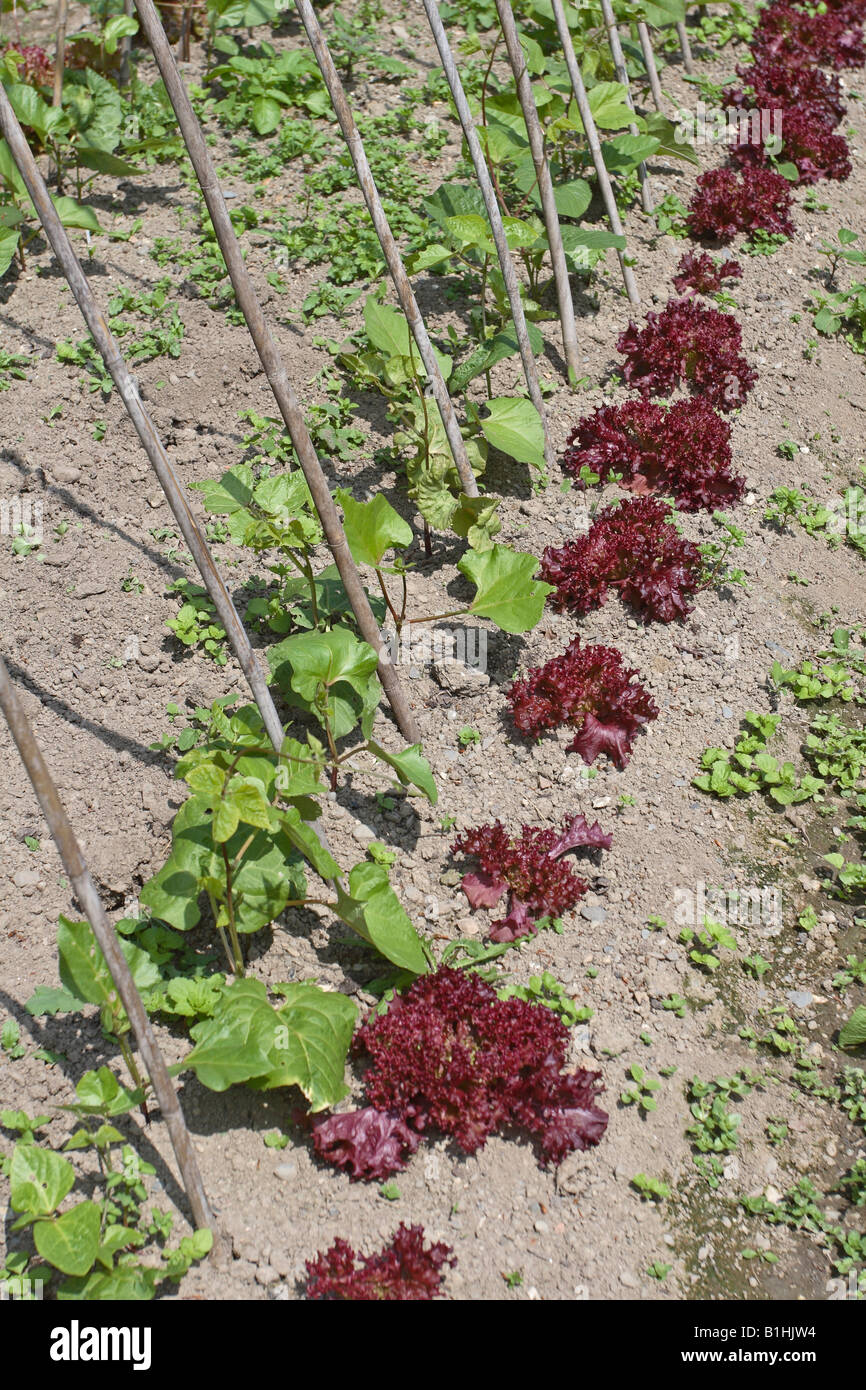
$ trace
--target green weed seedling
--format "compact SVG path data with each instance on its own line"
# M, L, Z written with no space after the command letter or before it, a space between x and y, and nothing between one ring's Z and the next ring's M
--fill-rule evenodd
M736 939L727 927L704 915L702 928L695 928L684 926L679 933L679 940L690 947L688 954L690 960L704 970L712 972L720 966L720 957L717 953L720 949L737 950Z
M731 1102L748 1096L760 1080L758 1074L742 1069L731 1078L717 1078L705 1082L695 1077L687 1084L686 1091L692 1122L685 1131L697 1152L694 1158L695 1167L711 1188L719 1187L723 1170L722 1154L735 1150L738 1146L741 1117L730 1109Z
M648 1113L657 1109L657 1093L661 1088L661 1082L650 1078L638 1064L632 1064L629 1069L628 1074L634 1085L620 1093L620 1103L625 1106L636 1104L642 1112Z
M650 1176L643 1173L638 1173L631 1179L631 1184L645 1200L662 1201L668 1200L672 1195L672 1190L668 1184L661 1179Z

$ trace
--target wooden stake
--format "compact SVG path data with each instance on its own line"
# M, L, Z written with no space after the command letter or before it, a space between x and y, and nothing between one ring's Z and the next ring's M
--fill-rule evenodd
M553 12L564 54L573 92L587 139L610 225L614 235L624 236L623 229L615 197L604 160L599 138L573 45L564 10L562 0L552 0ZM632 268L627 264L624 251L617 251L624 283L630 304L640 304L640 297Z
M543 210L557 294L564 353L570 382L573 386L579 378L580 369L573 302L551 176L545 152L543 136L530 79L509 0L496 0L496 6L525 122Z
M213 1228L214 1224L195 1153L179 1102L149 1020L116 934L106 915L72 827L22 706L11 682L5 662L0 657L0 705L39 802L76 897L83 908L108 967L133 1031L171 1140L195 1225L198 1229Z
M545 437L545 457L548 468L552 468L556 457L550 441L546 413L537 375L534 355L530 341L515 264L508 246L498 201L476 127L438 8L437 0L422 0L470 153L487 212L508 297L529 396L541 418Z
M639 21L637 26L640 43L654 104L658 111L663 111L663 96L648 28L645 22Z
M634 104L631 94L630 83L619 31L613 10L611 0L601 0L601 6L609 43L617 77L625 89L626 101L629 107L634 111ZM643 211L649 216L654 212L654 204L646 162L641 162L638 167L641 189L641 199ZM639 133L636 124L631 124L629 128L632 135L636 137Z
M351 554L339 515L280 352L272 336L241 253L240 245L230 218L209 151L152 0L135 0L141 25L156 60L213 223L215 234L230 274L235 293L279 409L296 452L363 639L376 650L379 658L379 676L401 732L408 743L420 743L420 735L402 684L381 636L366 592Z
M58 0L56 24L56 41L52 105L57 108L62 104L62 98L65 56L65 46L67 22L68 0Z
M419 352L433 396L440 413L448 442L465 496L479 496L476 480L470 464L455 412L399 251L383 208L354 118L323 33L310 0L294 0L329 94L360 185L364 200L372 220L403 312Z
M692 74L694 70L693 58L688 33L684 22L680 21L676 24L677 33L681 49L684 69L687 74Z

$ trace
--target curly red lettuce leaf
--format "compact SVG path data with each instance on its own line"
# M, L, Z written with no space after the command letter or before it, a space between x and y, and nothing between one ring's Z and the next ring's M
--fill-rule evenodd
M570 433L562 461L563 470L573 477L578 488L585 488L584 468L596 473L604 483L616 472L620 486L639 496L659 492L674 497L678 509L689 512L730 507L741 501L745 488L745 478L732 472L731 427L706 400L696 397L677 402L669 408L641 400L597 408L592 415L583 419Z
M407 1226L402 1222L390 1242L381 1251L369 1256L358 1255L344 1239L338 1238L327 1251L306 1262L307 1276L306 1298L313 1300L342 1301L429 1301L443 1295L444 1267L457 1264L452 1248L439 1241L426 1247L422 1225Z
M479 871L466 873L462 881L463 891L472 906L494 907L506 889L509 894L507 915L491 925L490 938L495 941L511 941L537 932L537 923L541 918L559 917L576 905L586 892L587 885L562 858L569 850L581 848L610 848L611 840L597 822L590 828L583 813L563 823L562 831L524 825L518 835L510 836L500 822L470 829L452 844L452 853L474 858L479 862ZM489 892L479 895L478 883L493 886Z
M817 7L815 12L800 8L786 0L777 0L762 10L752 37L751 50L757 59L773 59L832 68L837 71L847 68L858 68L866 65L866 51L862 34L863 11L859 4L850 2Z
M453 1138L463 1152L474 1153L498 1130L524 1130L535 1142L541 1163L558 1162L569 1152L597 1144L609 1117L595 1105L600 1077L586 1071L564 1074L570 1032L550 1008L515 999L501 1000L493 988L476 975L441 967L436 972L420 977L405 993L396 997L385 1015L372 1017L358 1032L358 1042L370 1056L370 1067L365 1078L368 1100L380 1108L401 1114L409 1124L420 1130L434 1129Z
M679 295L684 295L689 289L698 294L709 295L722 290L725 280L742 278L742 269L738 262L730 259L718 263L706 252L697 253L689 250L681 258L672 281Z
M806 106L781 112L780 132L782 142L782 157L796 166L801 184L813 184L822 179L842 181L849 177L852 169L849 146L845 137L837 133L821 118L820 109ZM768 158L767 148L758 132L746 131L730 153L737 164L763 166Z
M634 740L640 728L658 716L659 709L644 686L630 682L639 671L624 667L622 654L616 649L600 645L582 646L577 636L562 655L531 671L525 679L514 683L507 693L516 726L526 736L537 738L544 732L564 725L573 727L577 732L567 751L575 751L590 765L603 752L622 770L630 757Z
M740 232L752 232L758 230L790 236L795 232L790 214L792 202L791 185L783 176L770 169L759 165L754 167L748 166L739 172L731 168L720 168L707 171L698 177L686 220L689 232L694 238L709 237L722 242L729 241Z
M588 533L558 548L546 547L542 557L540 575L555 591L551 597L555 606L582 614L604 603L610 587L618 589L624 602L635 609L645 621L657 620L667 623L687 615L694 605L689 601L703 585L703 560L698 546L680 536L671 521L672 511L668 503L652 497L641 497L608 507L597 516Z
M847 109L842 100L840 79L835 75L822 72L818 67L804 66L764 56L759 56L753 65L738 66L736 72L743 81L743 86L730 88L722 94L721 102L723 106L752 112L808 107L831 128L838 124L844 117Z
M740 353L742 340L741 329L732 316L699 304L693 298L673 299L661 312L650 311L642 330L632 322L618 339L617 350L625 356L623 375L627 384L636 388L644 397L669 395L680 386L685 386L725 413L742 406L758 375Z
M382 1180L405 1167L408 1159L416 1150L419 1142L418 1135L408 1127L400 1116L371 1107L332 1115L313 1123L313 1143L318 1156L338 1167L346 1169L353 1180Z

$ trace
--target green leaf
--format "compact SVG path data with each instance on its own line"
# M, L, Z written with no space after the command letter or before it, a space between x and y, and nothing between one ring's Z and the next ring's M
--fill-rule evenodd
M92 208L78 203L70 197L60 197L52 195L52 201L62 224L66 228L77 228L98 232L102 229Z
M50 1150L43 1149L38 1144L23 1142L15 1144L9 1169L10 1191L9 1198L11 1207L15 1212L32 1216L48 1216L57 1208L71 1189L76 1178L73 1165Z
M379 302L372 294L365 302L364 318L367 334L371 344L388 357L409 355L409 328L403 315L395 310Z
M516 332L513 328L506 328L490 339L478 345L462 363L454 369L451 376L449 389L456 393L462 392L471 381L483 373L490 370L499 362L520 352ZM543 337L534 323L527 323L529 340L534 353L540 353L543 349Z
M15 114L22 125L28 126L37 132L43 139L61 117L61 113L55 110L42 99L34 88L23 83L9 83L5 88L6 94Z
M543 471L545 466L544 455L544 431L541 419L536 408L530 401L523 398L499 397L487 402L488 416L480 420L482 433L491 445L515 460L530 464Z
M222 515L229 515L248 508L252 500L255 481L253 471L248 465L238 464L226 471L218 482L206 480L192 484L192 487L203 492L205 510L213 514Z
M33 1016L54 1015L58 1013L74 1012L78 1009L80 1001L73 993L61 987L51 987L44 985L39 985L25 1004L25 1009Z
M105 959L88 922L72 922L61 915L57 934L61 980L66 989L81 1002L102 1006L107 1004L119 1007L119 998ZM121 938L119 944L137 986L141 991L150 988L159 980L159 971L149 955L131 942Z
M339 1102L349 1091L344 1078L346 1058L358 1012L355 1004L343 994L324 990L311 983L304 982L279 986L286 1002L275 1011L280 1022L272 1051L273 1068L252 1083L255 1089L268 1089L279 1086L297 1085L309 1101L311 1110L316 1112Z
M260 96L253 101L251 111L251 123L258 134L264 136L272 133L278 126L282 117L283 111L281 104L272 97Z
M700 165L700 159L692 144L687 139L677 138L678 127L659 112L653 112L644 118L646 133L657 138L659 142L658 154L678 158L696 165ZM680 131L681 137L684 132Z
M866 1043L866 1006L861 1005L856 1008L840 1032L839 1039L839 1045L844 1048L859 1047Z
M149 1301L154 1297L155 1285L159 1272L156 1268L147 1268L140 1264L120 1266L108 1272L95 1271L85 1278L67 1279L60 1287L57 1294L58 1301Z
M419 788L433 805L437 804L438 794L429 763L421 754L421 744L410 745L401 754L393 754L371 739L368 744L368 751L391 767L395 772L402 785L413 785Z
M551 586L534 578L540 562L535 557L498 544L483 552L470 551L459 561L458 568L478 589L469 611L490 619L505 632L521 633L532 629L540 619L547 594L553 591Z
M108 54L115 53L119 40L123 37L132 35L138 32L138 21L131 15L122 14L109 17L103 31L103 41L105 49Z
M0 138L0 174L17 196L28 198L26 187L6 141Z
M389 882L387 871L383 866L368 862L355 865L349 876L349 894L338 885L338 899L335 909L342 920L396 965L417 975L427 972L428 965L421 943L413 926Z
M0 278L4 275L14 259L20 239L20 233L12 228L0 226Z
M385 552L392 547L404 548L410 544L413 538L412 528L400 516L382 493L377 493L369 502L357 503L347 489L338 489L334 494L344 513L344 528L352 556L356 563L369 565L374 568L380 566Z
M601 129L620 129L627 126L634 121L634 113L628 105L624 86L618 82L600 82L588 91L589 105L597 127Z
M424 207L428 215L444 228L449 217L464 214L475 214L485 219L486 213L483 195L477 184L465 184L450 182L441 185L435 192L424 200Z
M81 1114L93 1114L113 1117L126 1113L140 1103L141 1091L131 1091L121 1086L116 1076L105 1065L96 1070L90 1070L84 1074L76 1086L77 1103L67 1108Z
M76 154L78 163L101 173L113 175L119 177L129 177L137 175L142 172L140 168L131 164L110 152L86 147L78 147Z
M562 216L578 219L583 216L589 206L592 199L592 187L588 182L582 179L575 179L561 184L554 189L554 201L558 214Z
M37 1222L33 1229L34 1241L38 1252L42 1258L65 1274L73 1276L84 1276L92 1267L98 1254L101 1217L100 1207L93 1201L83 1201L54 1220Z
M330 722L335 738L350 733L360 720L363 729L366 717L377 707L380 689L376 673L378 658L375 650L343 626L327 632L313 632L294 635L268 650L268 659L277 681L283 689L292 691L323 726ZM326 708L319 704L320 693L326 697Z
M633 135L625 133L603 143L602 152L605 164L610 171L627 174L653 155L659 149L659 140L650 135Z
M260 981L240 980L225 988L223 997L212 1018L194 1026L190 1033L196 1045L177 1067L178 1072L192 1067L202 1085L220 1093L232 1085L266 1075L272 1066L271 1054L278 1022L275 1010L268 1004L265 986Z
M319 840L312 826L306 823L298 809L292 805L280 813L284 834L293 846L303 854L318 874L327 882L340 877L340 867Z

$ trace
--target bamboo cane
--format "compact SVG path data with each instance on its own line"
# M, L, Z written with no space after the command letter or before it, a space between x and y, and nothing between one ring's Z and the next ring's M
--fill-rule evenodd
M310 0L294 0L326 86L356 173L363 197L376 231L403 312L419 352L433 396L440 413L450 450L466 497L478 497L478 489L451 400L398 248L387 219L368 162L361 137L323 33Z
M634 104L631 94L629 77L619 32L612 6L611 0L601 0L602 12L615 69L618 79L625 89L626 103L634 111ZM647 166L645 162L641 162L638 167L641 190L641 199L643 211L649 216L654 212L654 204ZM632 135L636 136L639 132L636 124L632 123L629 128Z
M499 205L476 127L438 8L437 0L423 0L428 20L454 101L484 201L508 297L529 396L541 418L545 437L545 458L549 469L555 461L555 454L550 441L546 413L537 375L534 356L529 336L515 264L508 246Z
M559 36L563 49L572 89L586 135L610 225L614 235L623 236L623 228L608 172L605 164L597 131L568 26L562 0L552 0L553 11ZM623 280L630 304L639 304L640 297L632 267L627 264L624 251L617 250Z
M509 0L496 0L496 6L525 122L542 205L556 288L564 352L570 383L575 384L579 377L579 359L573 302L552 181L544 147L544 141L530 79Z
M107 917L86 864L79 844L23 708L11 682L5 662L0 657L0 705L50 830L76 897L83 908L106 962L133 1031L171 1140L195 1224L200 1230L214 1225L196 1156L179 1102L149 1020L116 934Z
M685 23L679 20L676 25L677 33L682 55L684 69L687 74L692 74L694 71L693 57L689 38Z
M637 25L639 39L654 105L659 112L663 111L663 96L647 24L640 20Z
M380 679L400 730L409 743L420 742L420 734L398 674L383 643L368 598L352 556L339 516L280 352L272 336L241 253L241 249L221 191L211 156L155 7L152 0L134 0L143 31L149 43L178 120L179 126L204 197L238 302L296 452L363 639L378 653Z
M62 98L65 56L65 46L67 22L68 0L58 0L56 26L56 41L52 105L57 108L62 104Z

